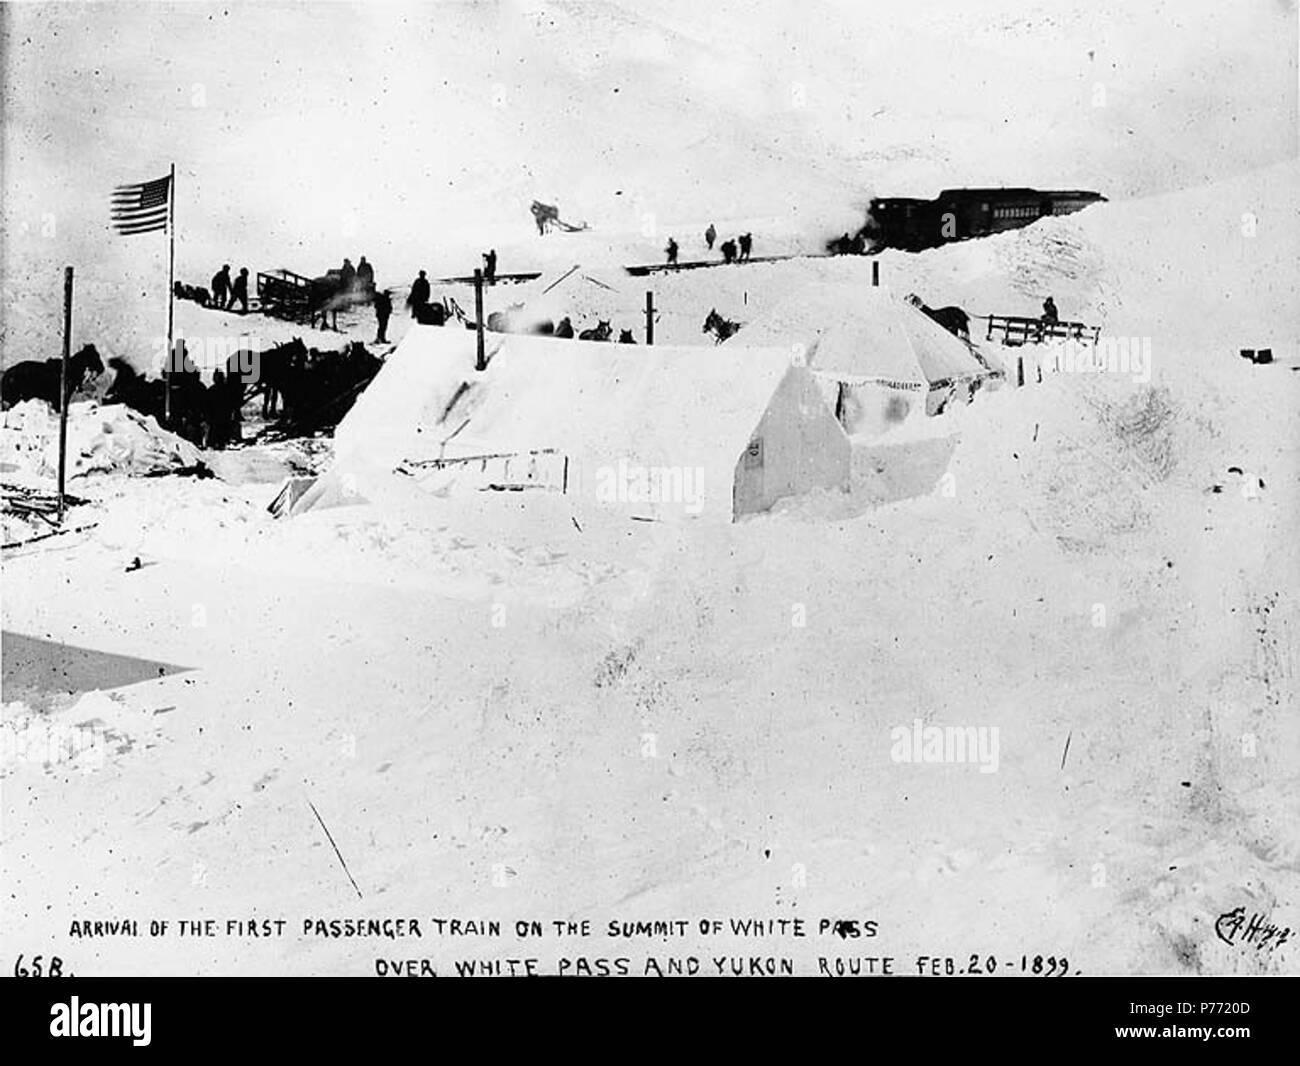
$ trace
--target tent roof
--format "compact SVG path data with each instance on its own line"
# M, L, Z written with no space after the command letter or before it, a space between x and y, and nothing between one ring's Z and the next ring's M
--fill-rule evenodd
M593 323L588 320L601 317L608 318L623 309L631 300L626 291L628 278L619 271L590 269L576 263L573 267L548 272L541 277L509 292L509 303L522 304L530 316L558 320L567 315L571 317L576 329Z
M986 373L964 344L920 311L883 288L820 283L795 291L745 327L722 347L737 343L786 346L805 344L809 367L820 373L830 373L847 380L893 382L921 388L943 379L977 376Z
M413 326L335 432L336 453L340 461L359 460L391 469L400 461L556 448L586 463L709 468L711 484L730 484L736 465L783 377L792 370L789 348L699 348L619 345L520 335L487 334L488 369L475 371L475 334L453 327Z

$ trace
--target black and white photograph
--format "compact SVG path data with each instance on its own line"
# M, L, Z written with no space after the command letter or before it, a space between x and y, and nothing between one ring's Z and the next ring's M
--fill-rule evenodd
M1300 975L1300 615L1300 174L1297 4L1284 0L473 0L458 2L131 2L0 6L3 714L0 723L1 973L23 978L908 977L901 1001L981 986L1103 978L1270 978ZM1126 1004L1108 1037L1248 1038L1249 1014ZM143 1037L140 1018L99 1011L84 995L48 1020L51 1037Z

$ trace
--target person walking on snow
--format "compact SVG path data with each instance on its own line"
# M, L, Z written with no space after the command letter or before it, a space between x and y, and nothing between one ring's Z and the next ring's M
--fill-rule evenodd
M212 277L213 305L219 309L224 309L227 305L231 286L230 269L229 264L224 264L219 272Z
M373 268L364 255L361 256L356 268L356 279L360 287L368 294L374 290L374 273Z
M671 265L676 265L678 258L678 246L676 241L671 236L665 249L667 257L667 263Z
M712 251L717 234L714 225L710 223L704 234L708 250Z
M232 286L229 306L232 310L237 302L242 305L240 314L248 314L248 268L241 269Z
M386 332L388 324L392 311L392 299L390 294L386 289L375 292L373 303L377 319L378 327L375 343L379 344L388 343Z
M430 297L430 285L427 279L425 270L420 270L417 278L412 285L406 303L411 312L412 316L418 318L420 309L427 305Z

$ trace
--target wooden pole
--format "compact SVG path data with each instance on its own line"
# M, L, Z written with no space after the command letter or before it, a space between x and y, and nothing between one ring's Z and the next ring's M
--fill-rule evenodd
M67 419L69 400L69 391L68 368L71 344L72 304L74 271L71 265L65 268L64 309L64 329L60 381L60 411L58 477L58 521L62 525L65 509L66 449Z
M872 260L872 287L879 287L879 261L874 259Z
M173 162L170 170L168 227L170 240L169 264L168 299L167 363L164 369L164 421L167 427L171 427L171 396L172 388L171 373L174 363L174 271L175 249L175 166Z
M476 309L476 338L477 342L476 371L483 371L486 367L484 327L483 286L483 273L481 268L475 268L474 273L475 303Z
M1023 387L1025 383L1024 368L1024 360L1023 356L1017 356L1017 387Z
M653 345L654 341L654 320L653 291L647 290L645 295L646 297L646 305L645 309L646 323L645 329L647 346Z

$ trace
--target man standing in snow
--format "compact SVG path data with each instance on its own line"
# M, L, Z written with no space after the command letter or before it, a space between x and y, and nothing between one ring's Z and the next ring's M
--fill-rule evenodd
M212 277L213 306L219 309L224 309L227 305L231 283L229 264L224 264L219 272Z
M237 302L242 305L241 314L248 314L248 268L241 268L238 276L234 281L232 286L229 306L232 310Z
M356 269L356 278L359 285L367 295L374 291L374 273L373 268L364 255L361 256Z
M667 257L667 263L671 265L676 265L678 257L678 246L676 241L671 236L665 249Z
M427 279L425 270L420 270L417 278L413 283L406 302L413 317L419 318L419 310L428 303L430 296L430 285Z
M1042 320L1046 323L1051 324L1055 324L1059 321L1058 312L1053 297L1049 295L1044 302Z
M392 301L390 293L386 290L380 290L375 293L373 302L378 324L378 330L375 343L379 344L388 343L386 335L387 326L392 310Z
M710 223L704 234L707 246L710 251L713 249L714 244L717 234L714 225Z
M484 269L483 276L485 281L490 284L494 283L497 260L497 254L494 249L490 249L489 252L483 255L484 265Z
M752 233L747 233L739 236L738 240L739 246L739 260L748 260L752 249Z
M732 263L735 259L737 252L735 240L729 240L725 241L719 246L725 263Z

